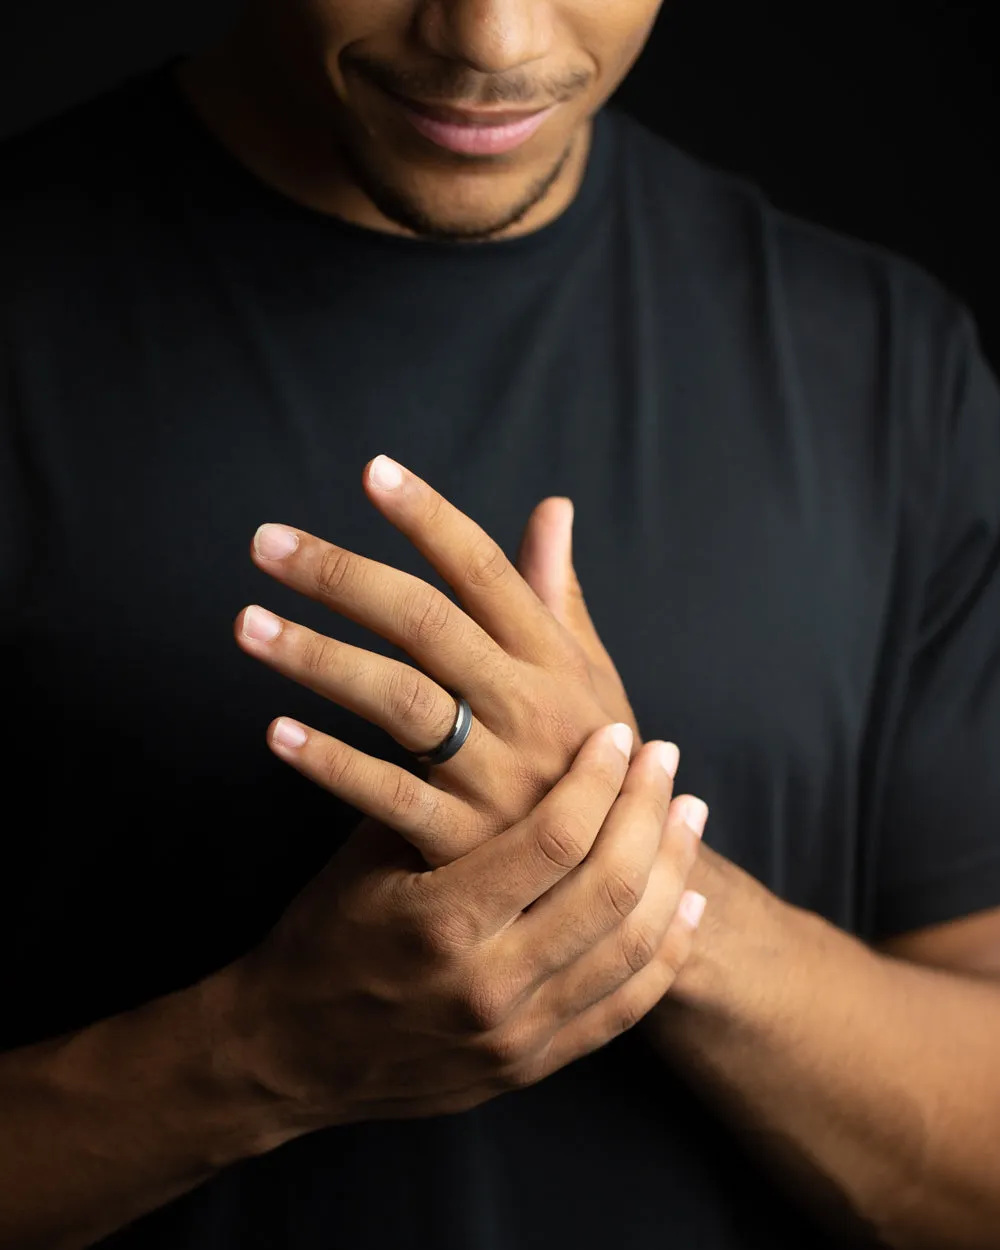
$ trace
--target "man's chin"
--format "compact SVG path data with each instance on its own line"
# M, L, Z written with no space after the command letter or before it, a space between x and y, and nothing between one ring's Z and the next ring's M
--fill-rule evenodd
M534 205L518 206L514 209L482 208L457 215L452 208L425 199L381 191L378 195L368 191L369 196L383 217L409 234L428 240L459 242L485 242L503 237L523 221Z
M406 188L375 176L370 169L354 166L355 180L370 201L386 220L410 234L429 240L460 242L486 242L503 236L517 227L551 194L571 155L568 147L562 157L544 177L502 194L499 182L493 195L471 194L457 183L450 189L444 177L438 187Z

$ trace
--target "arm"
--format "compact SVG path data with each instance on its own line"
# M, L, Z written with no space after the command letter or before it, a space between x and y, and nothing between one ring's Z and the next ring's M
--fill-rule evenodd
M224 971L194 987L53 1040L0 1055L0 1245L7 1250L78 1250L195 1187L226 1166L266 1148L269 1110L261 1091L244 1086L229 1067L223 1038L228 1007L228 977Z
M866 946L816 916L783 903L735 866L704 846L691 883L711 900L691 958L668 995L643 1024L653 1045L701 1085L756 1147L763 1147L795 1190L829 1226L865 1244L911 1250L989 1250L997 1246L1000 1226L1000 979L995 976L1000 949L1000 911L894 943L893 949L954 967L964 960L968 973L909 964ZM963 930L977 939L961 951Z
M710 898L697 951L670 996L656 1008L648 1024L654 1044L690 1074L778 1165L794 1194L808 1199L823 1222L859 1241L908 1250L986 1250L1000 1245L1000 910L1000 825L1000 778L996 766L1000 710L1000 394L967 319L957 317L947 337L922 331L913 341L913 361L938 362L933 387L916 366L912 394L926 393L926 412L916 403L908 423L915 432L926 422L921 447L927 471L906 474L910 581L900 625L887 639L886 665L899 692L897 715L867 742L872 802L858 833L872 892L858 907L857 925L873 949L811 914L783 903L733 865L703 847L693 884Z

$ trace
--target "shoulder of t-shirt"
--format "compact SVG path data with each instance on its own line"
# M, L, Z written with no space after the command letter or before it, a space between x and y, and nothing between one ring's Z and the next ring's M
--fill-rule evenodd
M33 250L34 242L58 246L59 238L83 239L106 218L109 207L132 199L157 157L157 144L162 138L163 78L164 66L131 78L100 95L0 142L0 247L6 254L5 261L22 249Z
M754 265L765 265L772 292L787 301L788 313L798 319L815 317L819 324L866 310L884 324L892 323L904 337L951 335L956 325L971 326L972 319L962 300L920 264L879 244L859 239L782 210L751 180L703 161L653 131L620 109L612 107L625 194L641 207L642 216L680 243L675 256L690 248L702 272L745 273Z
M0 192L5 198L64 190L105 178L109 172L102 162L108 158L125 158L126 168L142 155L145 143L140 146L149 116L162 102L166 63L146 72L137 74L87 100L0 141ZM146 134L147 145L152 137Z
M165 149L170 143L169 113L164 107L163 66L130 79L96 97L0 142L0 314L5 315L54 297L78 273L91 282L102 257L111 253L132 233L134 222L148 220L162 200Z

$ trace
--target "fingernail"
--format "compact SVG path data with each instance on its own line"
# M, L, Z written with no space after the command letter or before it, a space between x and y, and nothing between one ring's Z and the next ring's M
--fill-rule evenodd
M392 490L400 486L403 480L403 470L399 464L385 455L379 455L372 463L370 473L372 483L381 489Z
M691 929L697 929L703 916L707 902L706 897L698 892L686 891L683 895L679 904L678 909L682 917Z
M256 642L269 642L274 641L281 631L281 621L262 607L248 607L242 616L242 630L247 637L251 637Z
M630 727L623 723L618 723L613 726L611 730L611 737L616 747L620 750L627 760L630 758L631 750L633 742L633 733Z
M666 742L656 743L654 748L657 760L672 780L675 776L679 765L679 749L674 743Z
M243 630L244 635L251 639L264 642L272 641L281 631L282 626L280 620L269 612L257 606L251 606L245 611Z
M299 540L297 535L292 531L282 526L271 524L265 524L258 529L254 538L254 545L257 552L263 558L275 560L281 559L292 553L298 545Z
M274 728L272 737L275 743L288 748L299 748L307 741L307 734L301 727L294 723L284 719L279 719Z
M683 811L683 819L696 836L702 837L707 820L709 809L702 799L694 798L689 798L685 803Z

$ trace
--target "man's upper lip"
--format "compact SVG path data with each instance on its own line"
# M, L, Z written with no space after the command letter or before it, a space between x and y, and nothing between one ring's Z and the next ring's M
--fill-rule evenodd
M522 110L478 109L467 109L418 101L393 93L397 100L406 107L439 122L466 126L491 127L507 125L524 121L552 106L544 105Z

